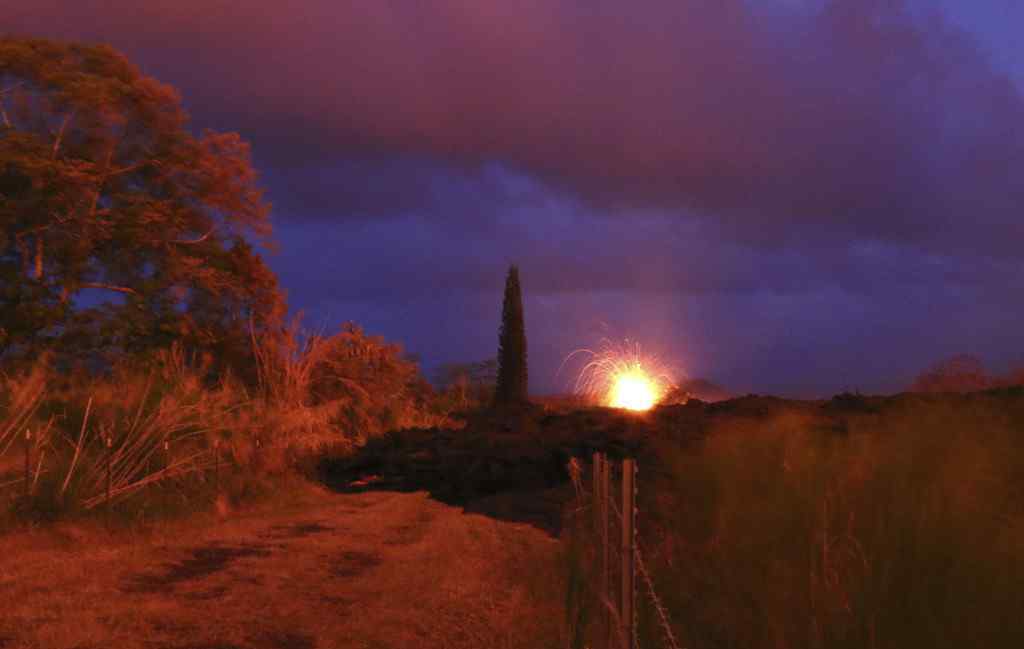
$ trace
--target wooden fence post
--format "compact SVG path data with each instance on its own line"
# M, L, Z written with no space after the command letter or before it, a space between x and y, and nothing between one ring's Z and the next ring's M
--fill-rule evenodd
M611 600L609 564L610 557L609 534L609 499L610 489L609 485L610 467L607 457L602 453L594 453L593 468L594 475L593 500L593 515L594 523L597 528L601 551L599 600L598 605L601 611L602 631L605 637L604 642L605 649L610 647L612 632L611 614L604 602Z
M611 551L609 533L609 501L611 492L610 481L610 466L605 457L602 467L601 486L602 500L600 513L602 530L601 540L602 544L602 591L605 597L610 599L611 595L610 582L610 565ZM605 634L605 648L609 647L613 633L611 612L606 607L602 607L604 620Z
M633 627L634 649L639 649L638 628L638 620L639 616L637 603L639 598L638 595L638 564L640 561L640 554L638 533L639 527L639 510L637 505L639 474L639 462L633 461L633 512L632 535L633 541L632 546L633 586L631 595L633 603Z
M602 473L601 464L602 458L600 452L596 451L593 454L592 470L593 474L593 484L592 491L593 495L591 511L593 527L593 531L598 535L600 532L600 520L601 486L600 482ZM598 593L597 605L600 610L602 600L605 596L605 592L602 588Z
M620 611L623 637L626 649L636 649L634 632L635 626L635 512L635 460L625 458L622 465L622 575L620 596L621 600Z

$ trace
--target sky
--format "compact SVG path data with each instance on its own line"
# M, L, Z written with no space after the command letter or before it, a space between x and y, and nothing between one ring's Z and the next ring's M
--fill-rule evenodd
M251 0L0 0L0 33L110 43L147 73L178 88L195 128L238 132L251 144L281 250L266 258L308 326L329 332L349 320L419 356L426 372L443 363L481 360L495 355L505 273L510 262L521 268L532 392L549 393L569 390L579 366L559 367L571 351L629 338L685 376L712 379L734 392L822 398L847 389L879 394L901 390L924 368L952 354L973 353L998 373L1024 360L1024 57L1017 33L1024 22L1024 4L1011 0L520 0L516 2L377 0Z

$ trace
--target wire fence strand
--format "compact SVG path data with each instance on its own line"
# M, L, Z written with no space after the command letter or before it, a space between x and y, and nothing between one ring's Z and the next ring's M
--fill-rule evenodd
M683 649L674 634L668 612L657 593L651 576L643 560L643 549L637 536L635 541L635 557L637 570L647 588L649 600L657 615L659 625L663 634L665 646L671 649ZM618 525L622 525L622 515L614 499L605 494L610 510L614 515ZM639 647L639 643L637 635L638 625L633 625L634 641L634 646ZM608 489L609 492L614 492L614 489Z

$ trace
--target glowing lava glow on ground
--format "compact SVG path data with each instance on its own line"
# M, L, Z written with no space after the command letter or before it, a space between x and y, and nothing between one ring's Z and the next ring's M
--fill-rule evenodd
M581 370L575 385L575 393L591 398L604 406L640 411L650 410L675 385L670 373L656 357L642 355L639 345L626 341L620 346L604 340L600 351L585 349L573 351L565 361L577 354L588 354L593 358Z

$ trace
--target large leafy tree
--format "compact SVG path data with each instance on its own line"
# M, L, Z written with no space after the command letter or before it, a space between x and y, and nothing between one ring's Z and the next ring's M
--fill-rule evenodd
M174 339L226 353L244 343L249 322L263 328L279 322L285 305L275 278L256 253L250 241L270 246L269 208L257 186L248 146L237 134L205 131L193 136L176 90L143 74L123 56L110 47L32 39L1 38L0 43L0 357L31 354L49 345L70 353L103 350L132 353L163 346Z
M495 405L520 405L527 402L528 388L527 349L521 290L517 265L511 265L506 280L501 325L499 336L498 371L494 399Z

